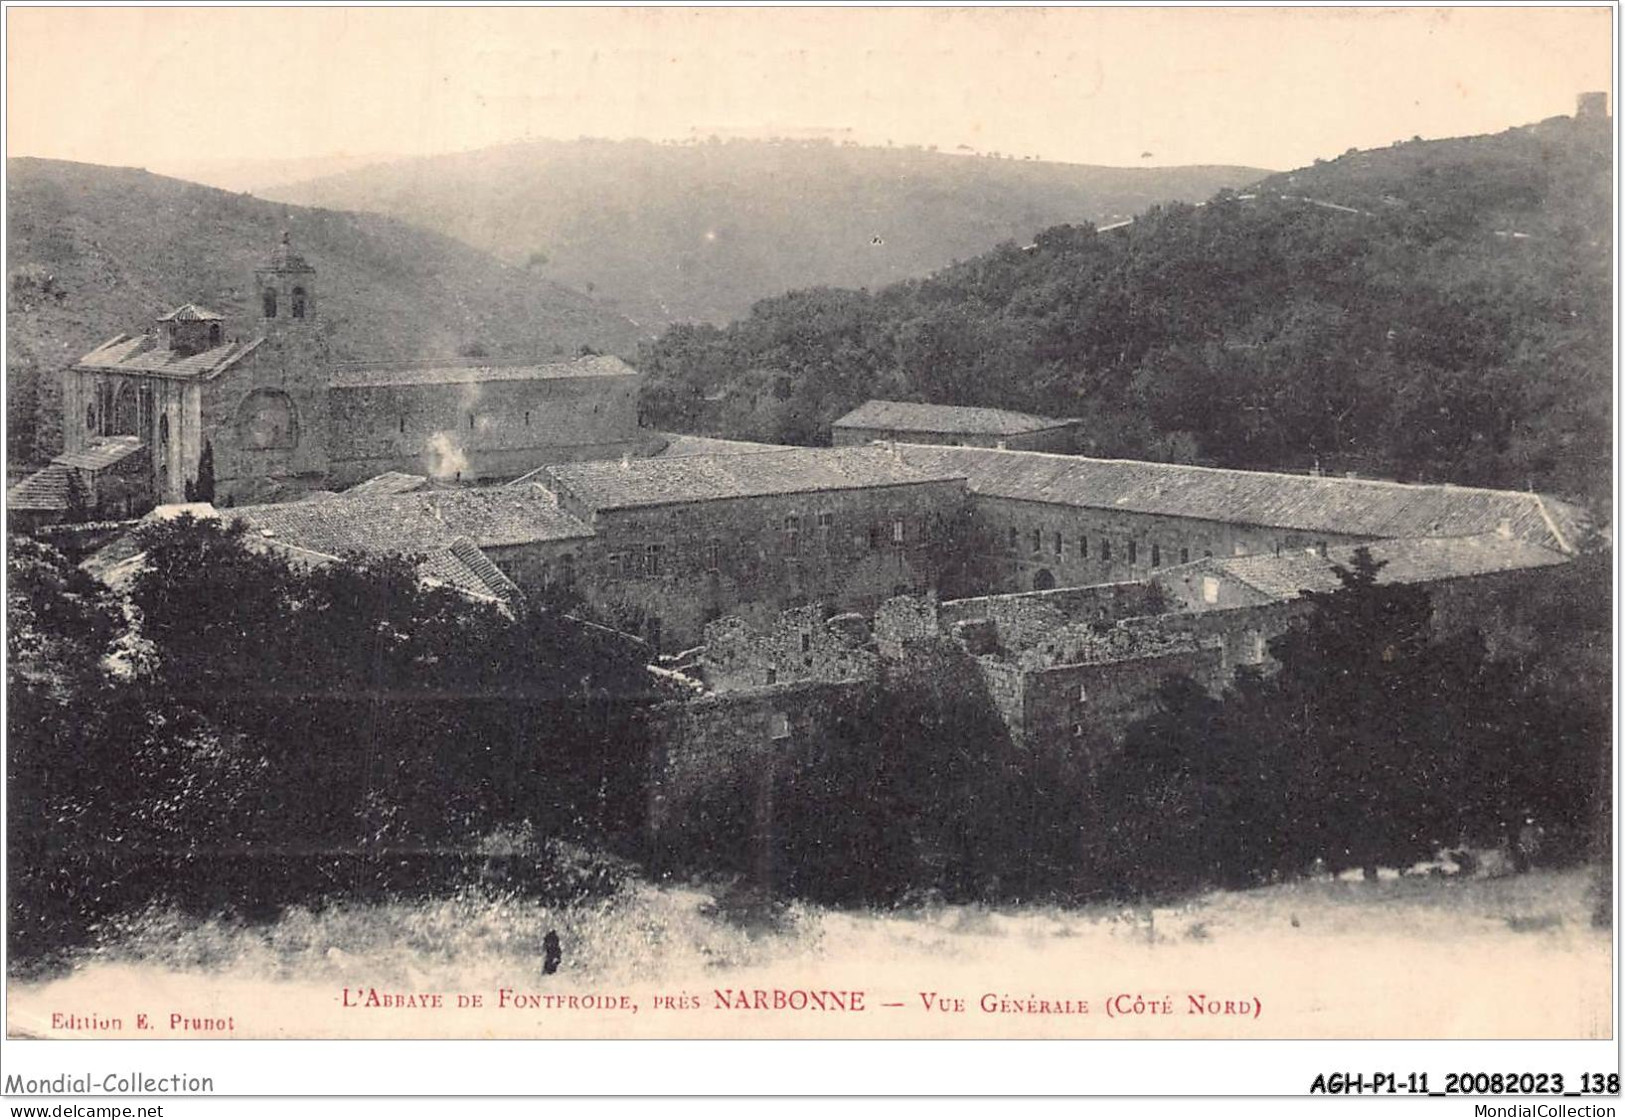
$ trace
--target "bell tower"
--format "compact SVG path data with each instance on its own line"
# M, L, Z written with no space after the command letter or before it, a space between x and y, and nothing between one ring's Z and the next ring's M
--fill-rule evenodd
M269 500L292 489L320 486L327 472L328 379L331 365L330 348L316 316L316 271L293 247L286 231L254 274L255 286L248 311L258 336L251 352L224 377L211 381L201 407L213 449L218 492L237 501Z
M284 230L280 242L273 250L265 265L255 271L256 292L262 326L268 333L300 326L313 326L316 312L315 270L306 260L292 249L288 232Z

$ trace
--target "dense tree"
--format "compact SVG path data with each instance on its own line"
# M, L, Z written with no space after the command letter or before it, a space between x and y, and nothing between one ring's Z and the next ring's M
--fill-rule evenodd
M641 646L543 608L506 611L421 582L408 559L370 559L304 569L249 541L240 526L181 518L144 527L136 538L148 561L122 605L57 553L19 537L8 554L10 641L8 752L14 948L26 956L74 942L98 919L161 896L187 906L253 913L329 890L431 890L468 874L491 830L608 845L634 841L643 803L642 705L654 697ZM552 874L538 853L528 864L534 874Z
M1176 680L1163 688L1155 711L1131 727L1100 780L1090 864L1103 887L1115 893L1160 892L1211 884L1245 885L1322 866L1334 871L1408 865L1452 846L1514 842L1527 824L1547 832L1549 855L1583 850L1594 807L1598 744L1606 741L1606 713L1561 702L1509 662L1490 659L1478 634L1431 635L1429 597L1422 588L1379 582L1379 565L1361 548L1334 592L1308 594L1310 609L1303 619L1269 646L1281 669L1272 675L1248 673L1220 700L1188 681Z
M923 278L863 293L819 287L760 301L749 316L724 328L675 326L643 352L646 420L656 426L783 442L827 443L829 422L868 397L893 397L1081 417L1094 454L1186 460L1241 468L1353 471L1403 479L1550 489L1601 508L1608 500L1611 397L1610 158L1608 133L1568 119L1493 136L1403 145L1268 179L1249 195L1223 194L1204 206L1164 205L1107 234L1067 225L1042 231L1028 248L1011 243Z

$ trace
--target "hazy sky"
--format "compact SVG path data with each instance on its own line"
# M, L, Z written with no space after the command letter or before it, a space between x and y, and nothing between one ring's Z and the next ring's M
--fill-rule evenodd
M931 144L1105 164L1231 163L1280 168L1398 139L1482 133L1571 111L1577 91L1611 89L1611 13L1608 8L1428 9L1095 8L913 9L11 9L8 13L8 152L168 170L218 160L448 151L534 137L680 138L717 131L783 135L810 128L845 129L858 141Z

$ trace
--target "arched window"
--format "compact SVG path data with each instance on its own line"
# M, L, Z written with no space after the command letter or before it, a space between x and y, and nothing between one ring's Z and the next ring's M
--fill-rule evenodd
M87 431L94 431L96 427L96 416L94 404L91 404L86 406L86 425Z
M263 316L268 319L277 318L277 294L274 288L267 288L262 295Z
M291 296L291 317L301 319L305 317L306 307L306 292L302 286L297 286L292 289Z
M222 338L221 327L219 323L211 323L209 329L209 342L211 347L216 347L220 345Z

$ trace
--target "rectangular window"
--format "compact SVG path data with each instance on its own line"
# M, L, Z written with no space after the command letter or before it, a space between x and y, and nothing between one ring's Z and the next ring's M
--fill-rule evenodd
M1078 552L1080 560L1087 560L1089 556L1089 547L1087 535L1080 535L1079 540L1079 548Z
M1054 554L1057 559L1064 559L1064 539L1062 534L1057 530L1053 535L1053 548Z
M657 576L661 574L661 559L662 545L657 543L647 546L646 555L646 564L645 569L648 575Z
M1160 567L1161 561L1160 544L1154 542L1151 546L1151 564L1152 568L1156 568Z
M1131 565L1137 563L1137 541L1131 538L1128 542L1128 561Z
M1011 527L1008 531L1008 547L1011 552L1016 551L1018 547L1018 531L1015 527Z
M790 737L790 723L786 713L773 713L770 718L770 737L775 740L782 740ZM771 679L768 683L774 683Z
M869 548L872 551L879 549L879 530L877 526L870 524L868 532Z
M1180 553L1180 561L1181 565L1189 563L1190 558L1189 549L1187 548L1181 548Z
M820 544L827 549L830 539L833 523L833 514L827 511L817 513L817 527Z
M607 558L607 567L608 575L611 580L619 579L622 575L622 558L620 554L609 554Z
M717 572L720 568L721 543L719 539L712 539L707 542L705 554L706 570L710 572Z
M1041 553L1043 544L1042 537L1042 529L1036 528L1031 531L1032 554L1037 555Z
M799 555L799 538L800 520L798 516L792 515L786 517L784 521L785 541L785 547L787 555L793 557Z
M1202 581L1202 598L1204 603L1215 604L1219 601L1219 580L1214 577L1204 577Z
M893 519L892 526L892 539L894 544L902 545L905 540L905 524L904 519Z
M1112 560L1111 543L1109 539L1103 538L1101 542L1100 559L1103 564L1110 564Z

